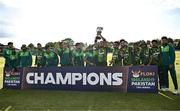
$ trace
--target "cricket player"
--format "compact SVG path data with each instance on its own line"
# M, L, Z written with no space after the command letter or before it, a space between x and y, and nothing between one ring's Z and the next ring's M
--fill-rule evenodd
M83 45L82 43L76 43L75 45L76 49L74 50L72 56L73 54L72 59L73 66L84 66L84 56L85 54L83 50L82 51Z
M12 42L9 42L7 46L8 47L4 49L3 52L3 56L5 59L5 67L7 68L11 67L10 61L11 62L10 56L12 55L13 49L14 47Z
M115 41L113 45L113 50L112 61L110 61L110 66L112 64L114 66L120 66L121 61L120 56L119 43L119 41Z
M158 67L158 75L159 79L160 91L163 87L163 83L164 85L163 81L164 83L162 69L160 65L161 61L162 63L161 54L161 49L159 45L157 40L152 40L151 45L150 52L150 56L149 65L157 65Z
M96 50L95 52L93 49L93 45L90 45L86 48L85 57L86 66L96 66L95 61Z
M39 43L38 42L37 47L36 54L35 65L37 65L37 67L43 67L44 63L43 62L43 57L44 51L41 44Z
M178 86L176 74L175 65L174 66L175 58L175 50L173 46L168 43L168 40L166 36L163 36L161 39L161 48L162 60L162 64L161 62L164 78L164 88L161 89L164 91L168 91L169 87L168 72L169 70L170 72L170 74L173 81L174 86L174 90L173 92L174 94L178 94Z
M18 55L20 66L21 67L31 67L32 65L32 56L30 52L24 43L21 48L21 50Z
M96 65L99 66L107 66L107 55L108 51L107 42L105 41L100 41L98 46L96 50L96 53L95 60L96 58L95 62L96 60Z
M61 66L72 66L72 52L68 46L68 43L66 42L61 42L60 47L59 49L58 47L58 54L60 57L60 62Z
M13 48L12 53L10 56L10 69L15 69L19 67L19 63L18 52L17 53L15 48Z
M58 55L52 50L50 45L46 45L45 48L46 50L43 55L43 59L44 63L43 61L45 67L53 67L58 66L59 62Z
M132 66L132 48L128 46L128 42L123 39L121 40L120 41L120 59L121 63L120 61L120 66Z
M137 42L133 44L132 55L132 65L136 66L141 65L141 59L140 54L141 50L138 44L140 43Z
M141 52L140 53L141 65L149 65L150 56L150 52L149 48L145 42L143 42L145 41L141 42Z

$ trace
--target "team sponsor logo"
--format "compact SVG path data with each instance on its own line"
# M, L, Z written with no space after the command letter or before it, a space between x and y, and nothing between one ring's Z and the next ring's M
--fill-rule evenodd
M132 74L131 83L130 85L136 87L138 89L150 89L150 87L152 87L156 86L156 81L154 77L155 77L155 72L154 71L150 71L136 70L132 70L131 73Z

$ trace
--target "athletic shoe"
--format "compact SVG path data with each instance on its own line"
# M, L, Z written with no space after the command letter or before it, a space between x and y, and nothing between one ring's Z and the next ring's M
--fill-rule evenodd
M162 91L167 92L165 91L169 91L169 88L162 88Z
M173 92L173 94L178 95L178 90L176 88Z
M160 88L159 91L163 91L163 88Z

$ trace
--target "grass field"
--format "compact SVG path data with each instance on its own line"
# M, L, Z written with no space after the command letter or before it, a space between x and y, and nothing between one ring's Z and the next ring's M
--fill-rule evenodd
M141 93L130 93L108 92L89 92L67 91L63 91L55 90L57 91L37 90L13 90L1 89L0 92L0 111L6 111L10 110L14 111L19 110L23 110L49 111L58 110L56 111L62 110L93 111L98 111L107 110L111 111L115 110L119 111L120 110L180 110L180 96L178 95L173 95L170 91L168 92L159 92L159 94ZM180 65L179 63L176 67L177 71L178 81L180 84ZM2 88L2 69L1 67L0 69L0 84ZM170 89L172 92L173 88L172 81L170 78ZM0 68L2 64L3 59L1 57L0 59ZM180 51L179 54L177 55L180 55Z

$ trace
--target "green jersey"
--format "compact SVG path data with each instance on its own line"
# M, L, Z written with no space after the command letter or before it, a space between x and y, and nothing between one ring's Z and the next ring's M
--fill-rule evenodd
M141 49L140 55L141 63L142 64L147 65L149 63L150 59L150 51L148 47L146 48Z
M60 56L60 60L61 66L71 66L72 64L72 51L68 48L63 49L59 48L58 51L58 55Z
M12 55L10 55L10 68L13 69L18 67L19 65L18 53L14 52L16 53L12 53Z
M59 60L57 55L54 51L46 52L48 51L44 52L43 57L43 59L45 67L49 67L58 66Z
M132 63L132 52L131 48L127 47L124 47L120 49L120 66L125 66L133 64Z
M172 46L168 44L163 46L162 44L161 49L161 54L162 58L161 65L167 65L174 64L175 60L175 50L173 46L172 48Z
M152 47L150 50L150 60L151 58L150 64L153 65L160 65L161 58L160 57L161 53L161 49L158 47Z
M32 56L30 52L28 51L20 51L18 57L19 57L20 67L31 67L32 63Z
M10 57L12 54L12 49L8 48L7 48L3 50L3 56L5 59L5 67L10 67L10 60L11 62Z
M37 66L38 67L42 67L44 65L43 61L44 63L43 59L43 55L44 51L42 50L36 50L36 56L35 63Z
M132 50L132 64L135 66L142 64L141 63L140 50L141 52L140 48L135 48L133 49Z
M95 58L96 52L92 50L88 51L85 53L86 66L95 66Z
M120 55L120 50L118 48L114 48L113 51L112 59L113 61L113 66L120 66L121 62Z
M73 58L74 66L84 66L84 52L81 50L75 50L73 53Z
M105 48L100 48L96 50L96 65L99 66L107 66L107 49Z

